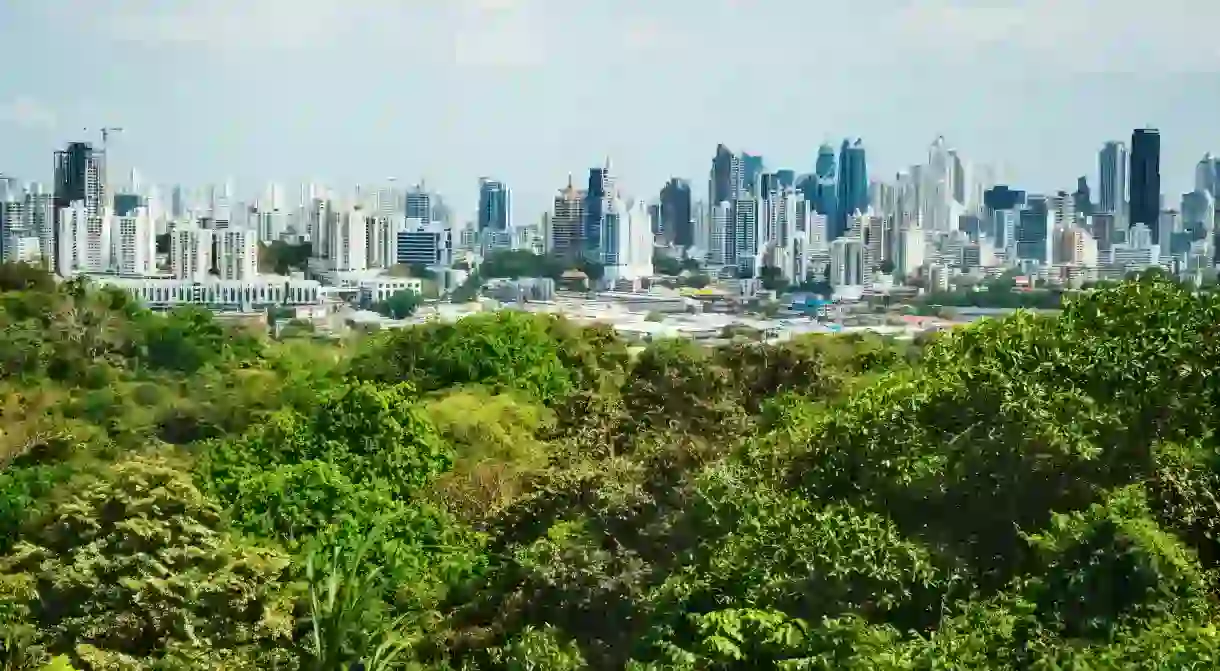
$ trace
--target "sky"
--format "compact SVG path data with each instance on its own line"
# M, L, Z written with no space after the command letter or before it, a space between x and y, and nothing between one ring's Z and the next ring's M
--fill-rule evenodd
M1079 174L1096 187L1096 152L1107 139L1129 140L1131 128L1152 125L1162 130L1164 190L1170 203L1191 186L1194 165L1205 152L1220 150L1220 3L1201 0L922 0L2 0L0 15L0 173L49 182L53 149L71 140L97 139L100 126L124 127L111 148L112 175L136 166L147 182L199 185L234 178L239 194L256 195L269 180L294 186L310 180L342 187L425 181L466 217L472 217L481 175L501 179L513 190L515 221L533 222L572 173L578 181L608 156L626 195L651 199L670 176L687 177L702 194L716 143L766 156L767 167L811 171L819 143L860 136L868 149L870 176L883 179L927 157L927 147L938 134L972 161L993 164L1007 181L1032 190L1072 189Z

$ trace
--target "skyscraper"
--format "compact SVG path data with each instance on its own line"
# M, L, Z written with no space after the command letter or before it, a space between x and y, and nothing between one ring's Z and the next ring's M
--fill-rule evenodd
M742 175L741 190L753 196L758 196L759 181L765 169L763 157L760 155L753 155L743 152L741 156Z
M859 212L868 211L868 182L865 150L861 140L857 139L853 142L845 138L841 147L839 157L839 175L837 193L838 205L832 237L839 237L845 234L848 229L848 218Z
M1159 244L1159 223L1161 187L1160 182L1160 136L1158 130L1150 128L1133 130L1130 163L1130 225L1144 224L1152 234L1152 244Z
M478 231L490 229L496 231L503 231L508 230L510 198L508 190L502 182L497 181L486 178L480 178L478 214Z
M1119 214L1123 212L1127 196L1128 164L1128 156L1126 147L1122 142L1112 141L1105 144L1098 155L1099 185L1099 193L1097 205L1098 211Z
M585 219L583 232L586 252L591 258L596 259L600 256L599 249L602 237L601 232L605 216L615 195L614 180L611 170L610 159L607 157L603 166L591 168L589 174L584 215Z
M723 144L718 144L713 160L709 188L709 196L710 206L714 207L722 202L735 200L736 195L732 191L733 184L741 179L734 180L734 173L740 173L740 162L730 149Z
M576 189L570 176L567 185L554 198L553 212L549 222L549 235L548 248L555 254L566 256L578 256L582 250L582 239L585 217L586 193L582 190Z
M689 247L695 244L693 228L691 190L688 181L673 177L660 191L660 210L661 232L666 242L681 248Z
M827 216L829 222L834 222L837 215L837 188L836 181L837 169L835 149L830 144L823 144L819 148L815 166L813 193L806 193L806 198L812 203L814 211ZM831 240L835 237L833 230L828 230L828 234Z
M99 218L104 215L105 197L102 170L102 155L94 150L90 143L75 142L54 154L54 248L55 270L62 275L70 269L60 267L62 258L68 258L61 249L63 243L60 223L60 211L78 202L84 207L77 214L83 213L86 219Z
M432 194L427 191L422 183L413 188L406 194L405 203L405 214L408 219L417 219L424 224L428 224L432 221L433 207L433 201Z

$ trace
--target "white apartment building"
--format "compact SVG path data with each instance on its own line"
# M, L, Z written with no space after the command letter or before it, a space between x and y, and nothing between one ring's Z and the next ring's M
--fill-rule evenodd
M605 270L604 281L611 285L620 281L632 281L651 276L653 272L652 261L653 238L646 206L643 201L637 201L629 206L621 198L614 198L604 220L599 248Z
M172 231L170 235L170 258L171 270L175 278L195 282L202 282L208 279L212 267L213 245L213 230L198 228L184 228Z
M258 243L256 231L248 229L226 229L215 233L217 237L217 251L216 266L221 280L242 281L255 279L258 274Z
M397 246L398 234L405 229L406 222L405 215L399 214L383 214L366 218L366 233L365 237L367 268L389 268L397 263Z
M328 229L329 269L340 272L356 272L368 269L368 222L364 211L359 208L352 208L340 214Z
M97 273L108 272L112 267L111 227L112 215L104 209L100 215L91 215L83 201L78 201L60 211L59 236L61 241L57 266L62 275L67 276L83 273Z
M863 241L857 238L841 237L831 242L830 265L830 285L836 289L843 287L857 287L866 284L865 261L865 251Z
M139 208L131 215L117 218L114 254L115 258L115 269L118 273L126 275L151 275L156 273L156 234L154 224L146 208Z

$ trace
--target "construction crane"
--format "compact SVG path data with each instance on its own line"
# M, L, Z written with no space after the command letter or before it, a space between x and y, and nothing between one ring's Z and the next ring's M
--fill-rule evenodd
M110 183L108 169L108 145L111 134L123 132L123 127L104 126L99 129L101 135L102 141L101 151L102 155L102 182L107 191ZM91 129L85 128L86 132Z

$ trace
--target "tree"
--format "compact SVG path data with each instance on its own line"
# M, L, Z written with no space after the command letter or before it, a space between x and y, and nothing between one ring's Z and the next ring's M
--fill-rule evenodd
M384 301L372 304L374 311L394 319L406 319L414 313L422 302L422 297L417 293L411 290L402 290L396 292Z
M663 254L653 253L652 263L655 273L659 275L677 276L683 272L684 268L681 260L674 257Z
M782 271L777 267L769 266L765 266L761 269L760 276L763 288L769 291L781 291L787 288L788 284L787 280L783 276Z
M186 473L162 458L137 458L117 463L76 479L53 506L26 529L25 538L0 563L5 573L27 580L37 594L28 604L29 620L37 626L37 644L52 654L63 654L92 668L131 665L202 663L212 665L285 663L284 649L291 642L293 598L287 583L288 558L276 551L247 545L225 533L220 507L197 490Z

